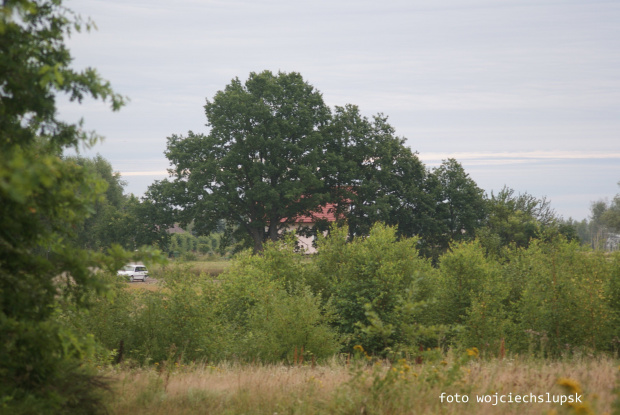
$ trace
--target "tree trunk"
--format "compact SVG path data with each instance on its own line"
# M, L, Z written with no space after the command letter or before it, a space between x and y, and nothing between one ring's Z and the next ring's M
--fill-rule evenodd
M251 229L249 233L250 233L251 236L254 243L254 253L259 253L263 251L263 237L262 232L256 229Z

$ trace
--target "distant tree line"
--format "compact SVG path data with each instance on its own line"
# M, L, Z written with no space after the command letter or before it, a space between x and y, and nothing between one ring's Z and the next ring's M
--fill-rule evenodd
M208 134L171 135L165 155L173 165L171 176L150 186L143 200L123 195L121 179L100 156L92 160L76 157L75 163L86 165L108 183L108 189L92 215L79 230L78 243L96 250L115 242L129 249L144 245L156 245L169 252L170 236L166 230L176 224L191 228L195 237L218 233L218 250L223 253L231 247L251 247L258 253L266 241L279 239L284 229L299 215L314 215L322 205L329 204L341 224L346 223L350 237L367 235L375 222L397 227L397 237L419 237L419 253L435 260L454 242L479 239L489 252L500 255L502 248L511 245L525 247L544 232L562 233L570 240L578 238L576 223L561 220L551 208L548 200L505 187L496 194L485 195L457 160L447 158L438 168L427 168L380 113L370 119L361 115L358 107L349 104L332 110L325 104L320 93L297 73L252 73L244 84L237 77L204 106L210 130ZM329 229L329 223L319 221L314 229L299 227L299 233L320 233ZM600 213L600 220L613 221L613 215ZM617 211L616 201L605 211Z
M156 182L148 189L146 200L154 207L158 207L167 223L193 224L196 235L208 235L224 220L233 239L260 252L265 241L281 238L282 231L295 217L316 213L321 205L330 203L336 215L348 224L349 237L366 235L375 222L398 226L398 237L420 237L420 253L434 259L447 250L452 241L472 240L479 234L491 251L512 243L522 247L548 227L575 238L568 226L563 227L547 201L506 188L488 198L455 159L447 159L438 168L428 169L388 122L384 115L378 114L370 119L362 115L357 106L349 104L332 110L326 106L320 93L297 73L272 73L252 73L244 84L237 77L204 106L210 132L206 134L173 135L169 137L166 155L172 166L170 178ZM311 231L317 233L328 229L328 223L320 223Z
M589 245L594 249L615 250L620 249L620 192L609 202L604 200L600 200L592 202L590 208L590 217L581 221L576 221L571 218L565 221L565 225L573 227L578 235L582 243Z
M129 250L134 250L145 245L152 245L162 248L168 245L170 238L167 225L158 225L165 222L161 218L164 213L158 209L148 200L141 200L132 194L124 194L125 183L118 172L114 172L110 163L98 154L93 159L80 156L71 156L65 157L66 162L80 166L92 175L94 180L99 180L104 191L95 202L94 207L84 221L74 227L75 236L74 241L76 245L93 250L100 250L118 244Z
M116 244L132 250L144 245L156 246L172 255L216 252L222 254L247 247L261 252L264 241L281 239L283 231L296 216L316 214L322 205L330 204L341 225L346 223L350 238L367 235L375 222L397 227L397 237L418 237L420 254L435 260L448 249L451 243L478 239L488 252L500 256L505 246L527 247L531 241L549 233L563 234L568 240L578 239L597 248L604 248L610 236L620 228L620 195L610 203L602 201L592 203L592 220L579 222L559 218L547 200L506 187L497 193L485 194L456 159L446 159L436 168L427 168L388 122L384 115L378 114L370 119L361 115L359 108L349 104L332 110L326 106L320 93L297 73L252 73L244 84L236 78L204 106L210 133L169 136L166 154L173 167L171 176L150 186L144 198L124 194L122 178L104 158L67 157L68 161L84 167L108 186L88 218L75 228L77 245L97 250ZM299 227L298 232L315 235L329 229L329 222L318 220L315 228ZM172 237L167 230L177 224L190 231L188 235Z
M505 187L496 194L485 195L456 160L450 159L433 169L425 169L426 180L435 184L434 202L427 205L428 215L418 221L417 228L411 225L415 218L409 217L403 212L398 216L393 217L378 210L371 215L350 216L351 212L345 213L342 222L348 222L349 237L366 235L374 223L369 221L380 215L383 222L396 227L398 237L419 237L418 249L423 256L435 259L446 251L451 243L478 239L488 253L501 256L503 249L512 245L516 247L527 247L532 239L538 239L544 234L562 234L569 240L579 240L579 223L561 220L557 215L546 198L538 198L528 193L518 193L513 189ZM73 157L66 158L86 168L107 184L105 192L97 201L93 212L84 222L76 226L76 243L94 250L106 248L116 243L127 249L135 249L143 245L153 245L176 257L193 258L193 254L212 254L225 255L230 251L252 246L251 240L242 233L238 225L219 220L212 232L206 234L198 232L195 220L184 225L185 234L172 234L168 231L185 212L173 212L172 208L152 198L153 186L149 194L141 200L134 196L122 193L125 184L107 161L98 155L93 159ZM364 207L367 203L356 196L356 201ZM388 204L383 207L390 213L394 207ZM327 229L327 224L319 224L318 230ZM350 227L356 225L356 232L351 232ZM430 195L422 194L425 199Z

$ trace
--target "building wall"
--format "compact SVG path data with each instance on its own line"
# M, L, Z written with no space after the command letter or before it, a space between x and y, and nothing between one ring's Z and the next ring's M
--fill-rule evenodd
M314 237L309 237L296 234L298 242L300 248L303 249L305 254L313 254L318 253L316 249L313 245ZM286 232L290 232L297 231L298 225L294 224L289 224L285 230ZM314 224L304 224L312 229Z

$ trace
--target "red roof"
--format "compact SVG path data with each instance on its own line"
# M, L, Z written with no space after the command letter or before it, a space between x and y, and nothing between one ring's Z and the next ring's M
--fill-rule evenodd
M309 215L302 215L295 218L294 221L296 223L314 223L320 220L325 220L329 222L334 222L337 220L335 210L336 212L337 204L335 203L328 203L320 207L321 211L313 212ZM280 221L285 222L288 220L285 218ZM345 216L341 215L341 219Z
M329 222L335 222L336 218L335 214L336 204L332 203L329 203L321 207L321 211L317 212L314 212L310 215L303 215L295 218L295 223L314 223L319 220L326 220Z

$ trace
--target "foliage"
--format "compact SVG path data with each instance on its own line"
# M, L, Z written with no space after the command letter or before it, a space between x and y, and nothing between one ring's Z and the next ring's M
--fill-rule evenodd
M416 249L417 238L396 240L396 229L378 223L372 228L368 237L355 239L345 244L347 232L346 228L332 229L330 237L319 239L319 256L316 260L316 272L320 277L311 279L309 283L333 301L333 305L338 315L337 324L339 330L348 337L346 345L349 349L356 345L361 345L370 352L379 352L403 340L403 333L398 329L402 326L396 311L408 301L416 302L419 298L408 296L409 291L418 295L422 293L425 281L434 272L429 262L419 257Z
M575 225L582 243L590 245L593 249L602 249L610 251L619 249L617 234L620 233L620 193L615 196L611 202L604 200L599 200L591 203L590 210L590 221L585 219ZM615 236L616 242L611 240Z
M551 229L557 229L557 223L558 219L548 200L544 197L539 199L527 193L515 195L515 190L505 187L496 195L492 193L487 202L488 213L484 225L478 232L481 242L490 254L502 256L504 248L513 244L518 247L527 247L532 239L539 238L544 231Z
M262 362L275 363L283 361L294 363L298 352L300 357L309 360L313 357L323 359L333 356L340 348L339 340L335 331L330 325L336 318L328 302L326 306L321 305L320 297L314 295L307 286L294 293L290 293L283 289L276 290L253 307L249 313L247 331L244 340L248 360L256 358Z
M370 235L349 240L347 228L333 228L328 236L319 238L319 254L310 259L295 251L294 234L274 243L267 243L259 256L247 250L234 258L230 267L214 280L207 274L199 275L181 267L165 269L165 285L154 292L119 288L115 297L99 300L81 324L110 350L117 350L124 339L125 355L142 363L173 359L182 363L192 360L220 361L230 359L253 362L296 361L295 354L325 358L338 351L350 352L361 346L370 356L431 358L419 348L439 348L438 354L450 347L460 350L476 347L484 357L502 357L510 353L556 356L617 350L620 322L618 257L590 251L555 234L531 241L529 247L505 249L502 257L486 254L486 250L477 240L453 243L450 251L440 257L438 269L417 254L418 239L397 238L396 229L379 224L371 229Z
M295 349L305 352L306 357L327 358L339 350L339 339L331 325L334 315L330 306L322 304L321 299L306 286L303 279L305 265L290 240L266 245L262 256L243 253L229 270L220 275L221 281L214 281L205 274L197 275L184 266L168 268L165 277L165 288L161 290L127 290L124 283L117 285L113 296L99 299L89 312L80 316L79 326L87 333L91 333L108 350L123 350L122 355L141 364L172 359L179 362L202 360L221 360L235 357L250 361L276 362L285 359L292 360Z
M120 221L120 211L125 201L123 190L125 183L121 179L120 174L114 172L110 163L98 154L95 158L91 159L79 156L65 158L68 162L72 162L92 173L98 180L104 184L105 191L96 202L93 210L84 221L77 226L75 239L76 245L90 249L98 249L104 247L109 247L113 243L125 244L127 228L123 226L119 226L115 223Z
M428 173L416 154L404 145L405 139L395 136L395 131L384 114L378 114L370 120L360 114L359 107L348 104L344 107L336 107L334 114L326 130L326 139L327 151L325 155L327 162L323 168L323 179L331 193L331 201L336 203L336 214L347 222L350 237L368 235L371 228L377 221L393 226L398 225L398 235L411 236L428 233L430 212L433 208L432 200L425 190L425 183Z
M525 283L524 289L519 304L518 322L522 330L533 336L545 353L556 355L582 350L608 349L617 320L610 306L609 279L611 275L610 264L601 253L584 251L575 243L568 243L562 237L546 243L534 241L526 253L530 268L530 276Z
M248 360L258 359L265 362L275 362L284 359L292 361L295 350L320 358L329 357L339 349L339 340L330 325L334 317L330 305L322 303L319 295L312 292L305 281L309 271L301 254L295 251L294 235L290 235L285 239L275 243L267 243L263 255L252 255L247 251L239 256L233 265L222 276L221 317L233 326L238 340L237 354Z
M152 201L141 201L132 194L128 195L123 193L125 184L118 172L114 172L109 162L99 155L92 159L80 156L65 157L65 161L74 163L80 166L102 184L102 189L106 191L97 198L93 208L88 213L87 217L79 224L74 226L76 233L74 240L76 246L97 250L103 250L117 244L128 250L135 250L143 246L155 246L162 249L166 248L170 238L166 226L158 226L162 215Z
M77 335L56 319L58 309L70 304L79 309L89 302L92 293L103 291L106 285L92 270L99 269L101 273L113 272L130 256L117 247L112 247L106 256L74 247L75 230L92 211L107 186L94 173L61 156L64 150L94 143L96 136L81 131L81 125L66 123L56 118L56 102L57 94L67 94L71 100L79 102L87 96L110 101L113 109L119 109L124 101L91 67L79 72L70 68L71 56L64 42L64 37L81 28L83 21L63 6L61 0L50 1L6 0L0 6L0 334L0 392L3 413L93 413L99 410L100 381L80 363L92 350L89 341Z
M448 159L432 171L436 185L432 187L434 197L436 201L435 217L439 228L427 233L428 243L435 251L433 256L436 260L438 254L445 252L452 241L473 240L476 234L476 229L480 227L486 216L486 205L483 191L476 184L455 159Z
M484 290L485 283L494 281L498 279L499 268L493 261L486 258L483 248L476 242L453 243L450 251L441 257L439 267L440 273L436 283L436 288L435 292L437 297L436 310L436 315L440 322L446 324L463 324L467 310L471 307L473 298Z
M179 222L188 223L193 219L199 234L209 234L222 219L239 225L241 230L251 237L256 251L262 250L262 243L268 239L276 240L286 220L315 209L325 190L318 174L324 146L320 131L328 120L329 112L320 94L297 73L279 73L275 75L268 71L259 73L251 73L249 79L243 84L236 78L204 106L210 130L208 135L188 133L187 137L175 135L169 137L166 155L173 166L174 182L164 181L153 186L150 191L155 198L164 193L170 196L173 204L184 207L179 213Z
M168 247L169 251L176 256L180 255L185 258L189 255L194 254L200 254L204 255L217 253L219 249L221 234L211 234L207 236L195 236L189 232L178 234L173 234L170 239L170 243Z
M501 273L502 269L494 259L486 256L484 248L476 241L468 242L454 243L449 251L440 258L439 268L440 272L434 290L436 299L429 311L432 315L431 321L453 328L447 334L453 335L449 340L463 347L476 347L484 352L488 350L497 351L502 340L510 330L511 326L506 305L510 287Z
M399 236L421 237L425 255L436 257L447 248L450 238L473 238L484 213L482 192L455 160L449 160L433 172L429 172L413 151L405 146L405 139L396 135L386 116L378 114L370 118L363 116L356 105L336 106L332 115L319 93L297 73L252 73L244 84L236 78L204 106L211 132L207 135L190 132L185 136L174 135L168 138L166 156L174 167L170 178L152 185L147 196L164 211L168 222L195 223L198 235L210 234L221 220L225 220L234 239L247 242L258 253L266 240L276 241L297 216L314 215L317 223L315 228L298 227L298 231L315 235L329 229L327 221L314 214L327 204L340 223L346 222L351 237L367 235L375 222L397 226Z
M99 298L87 313L80 316L81 321L73 324L79 324L83 330L94 335L98 342L106 349L112 351L117 361L131 359L141 364L151 362L162 362L168 359L175 361L188 361L198 359L212 359L221 358L222 349L221 342L225 331L214 317L217 300L217 294L214 284L203 276L197 276L181 266L168 269L165 292L145 290L127 290L125 282L116 284L112 295Z

